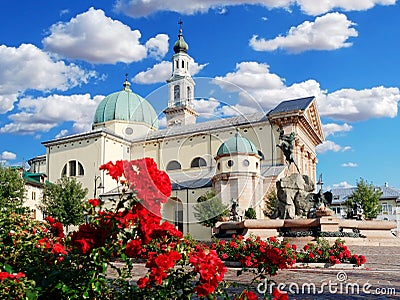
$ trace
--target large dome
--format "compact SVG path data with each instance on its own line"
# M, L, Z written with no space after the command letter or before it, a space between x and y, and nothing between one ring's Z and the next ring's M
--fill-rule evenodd
M234 137L231 138L222 144L219 148L217 152L217 156L219 156L236 153L247 154L258 154L258 151L255 145L250 141L247 138L243 137L237 132Z
M158 130L158 120L156 112L149 102L140 96L131 91L129 82L125 81L123 90L118 92L113 93L107 96L101 101L96 110L94 117L94 124L103 123L108 121L119 120L138 123L144 123Z

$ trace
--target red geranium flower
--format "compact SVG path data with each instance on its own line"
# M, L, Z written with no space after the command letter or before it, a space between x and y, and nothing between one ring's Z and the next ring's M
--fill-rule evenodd
M99 199L90 199L88 200L89 204L90 204L94 207L100 206L101 203Z

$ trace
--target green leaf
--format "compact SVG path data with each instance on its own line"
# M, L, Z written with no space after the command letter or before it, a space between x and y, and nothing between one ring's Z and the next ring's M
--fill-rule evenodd
M7 265L4 265L4 270L9 273L11 274L14 273L13 269L9 264L5 264Z
M89 299L89 294L86 290L83 294L83 298L85 299Z

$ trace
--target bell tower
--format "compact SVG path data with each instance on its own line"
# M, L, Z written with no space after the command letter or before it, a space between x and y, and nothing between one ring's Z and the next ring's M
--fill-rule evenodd
M178 39L174 45L174 51L175 53L172 57L172 76L167 80L168 86L168 108L164 110L167 120L167 127L187 125L190 124L195 124L198 114L194 109L194 88L195 84L190 74L189 70L192 59L187 53L188 51L188 46L183 37L182 30L182 21L179 21L180 28L179 30Z

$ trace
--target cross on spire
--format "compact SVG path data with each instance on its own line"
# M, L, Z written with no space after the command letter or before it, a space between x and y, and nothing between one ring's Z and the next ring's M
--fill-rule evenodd
M178 23L180 26L180 31L182 31L182 27L183 21L182 22L181 18L179 18L179 22Z

